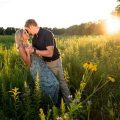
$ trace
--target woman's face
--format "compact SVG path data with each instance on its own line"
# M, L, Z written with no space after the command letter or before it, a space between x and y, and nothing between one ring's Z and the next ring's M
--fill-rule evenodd
M25 29L23 32L23 37L22 35L23 39L23 42L27 42L29 38L29 35Z

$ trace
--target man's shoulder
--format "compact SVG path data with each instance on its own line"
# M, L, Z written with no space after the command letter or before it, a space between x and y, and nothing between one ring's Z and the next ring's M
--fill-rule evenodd
M42 28L43 33L49 35L51 35L49 34L53 35L52 31L47 28Z

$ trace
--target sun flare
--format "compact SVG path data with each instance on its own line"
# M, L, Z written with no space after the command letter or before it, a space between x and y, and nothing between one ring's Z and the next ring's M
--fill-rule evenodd
M113 34L117 33L120 29L120 20L114 17L110 17L110 18L106 20L106 29L108 34Z

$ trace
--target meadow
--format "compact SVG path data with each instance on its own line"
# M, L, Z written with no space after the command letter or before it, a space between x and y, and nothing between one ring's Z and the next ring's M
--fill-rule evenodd
M0 36L0 120L61 120L120 120L120 101L119 103L120 97L120 36L118 35L110 36L55 36L59 50L61 54L62 62L64 70L65 79L69 86L70 90L72 94L72 101L69 106L66 106L62 98L60 107L55 107L57 106L51 104L47 106L43 104L43 101L41 101L40 84L39 79L36 75L36 80L35 87L32 86L32 79L29 70L28 66L26 66L20 58L18 51L16 49L14 42L14 36Z

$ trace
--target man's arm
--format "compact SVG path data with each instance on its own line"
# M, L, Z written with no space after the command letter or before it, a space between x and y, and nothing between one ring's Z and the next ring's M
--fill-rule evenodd
M47 48L46 46L47 50L37 50L36 48L35 53L35 54L46 57L52 57L53 55L54 50L54 46L47 46ZM35 52L34 51L34 50L33 48L31 53Z

